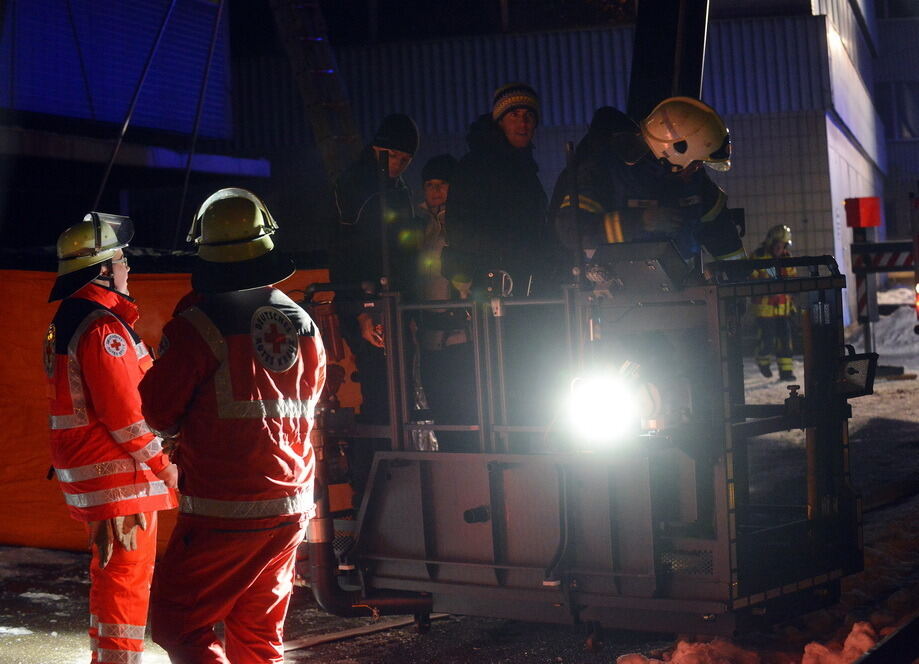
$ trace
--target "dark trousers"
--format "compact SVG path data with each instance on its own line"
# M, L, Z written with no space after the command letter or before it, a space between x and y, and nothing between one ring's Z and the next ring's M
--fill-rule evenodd
M369 424L387 424L389 420L389 394L387 376L386 356L384 350L372 345L362 338L347 340L354 356L362 398L359 420Z

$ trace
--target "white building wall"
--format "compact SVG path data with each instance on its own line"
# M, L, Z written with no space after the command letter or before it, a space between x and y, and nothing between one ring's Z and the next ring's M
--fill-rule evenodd
M850 245L852 241L852 232L846 225L844 202L846 198L877 196L883 196L884 185L883 176L872 162L852 144L845 132L828 115L826 123L827 152L829 163L830 197L834 251L841 268L846 272L848 284L846 302L846 323L852 322L849 313L855 306L855 282L851 272L850 257ZM883 236L883 227L879 230Z
M745 208L747 230L744 242L747 252L752 252L761 242L768 229L777 224L786 224L794 230L794 252L798 255L834 254L834 246L830 233L832 226L824 112L807 112L761 115L730 116L726 118L734 140L734 156L732 169L728 173L712 175L729 195L729 206Z
M858 70L865 84L869 89L873 88L874 74L874 60L877 54L877 29L874 17L874 0L811 0L813 15L825 15L840 37L843 46Z
M882 171L886 171L886 147L882 124L876 110L870 93L835 28L828 21L827 28L827 40L832 98L832 110L838 115L846 130L851 133L853 140L860 144L863 151Z

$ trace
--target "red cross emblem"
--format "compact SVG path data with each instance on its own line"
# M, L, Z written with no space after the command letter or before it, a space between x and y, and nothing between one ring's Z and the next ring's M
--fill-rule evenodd
M283 332L279 331L276 324L271 323L268 329L264 335L265 342L271 344L274 353L281 353L282 345L287 339L287 335Z

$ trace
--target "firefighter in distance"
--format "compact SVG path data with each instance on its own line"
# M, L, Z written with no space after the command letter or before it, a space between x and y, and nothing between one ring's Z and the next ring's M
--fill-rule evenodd
M793 346L791 317L796 311L793 296L787 293L782 293L754 298L753 307L757 330L756 363L765 378L772 378L771 357L775 356L779 372L779 381L790 382L797 380L793 370ZM792 241L791 228L785 225L775 225L767 233L763 242L753 255L752 259L789 258ZM782 277L790 278L797 276L795 267L757 269L752 276L760 279Z

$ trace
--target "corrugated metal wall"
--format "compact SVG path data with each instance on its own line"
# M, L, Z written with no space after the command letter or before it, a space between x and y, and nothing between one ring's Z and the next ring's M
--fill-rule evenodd
M849 56L868 88L872 89L874 78L874 58L878 50L877 33L874 18L875 13L873 0L812 0L812 10L815 15L826 15L838 33ZM857 17L852 4L857 7L861 16Z
M289 59L282 56L262 56L235 61L233 73L233 86L235 91L243 91L233 95L233 111L236 120L234 130L234 148L244 152L252 150L271 150L297 145L312 146L313 138L308 122L304 103L295 83Z
M473 118L490 109L492 92L499 86L510 81L527 81L540 93L543 103L542 126L585 125L596 108L605 104L625 108L632 44L632 29L618 28L502 36L492 36L345 49L339 52L339 65L362 130L368 136L378 119L393 111L403 111L411 115L425 132L436 134L463 134Z
M710 30L704 79L704 99L724 114L743 114L793 112L828 108L831 103L831 89L826 65L827 51L823 17L795 17L786 18L745 19L715 23Z
M886 19L879 21L880 53L876 69L879 92L883 86L888 86L888 94L892 93L892 88L907 85L917 86L919 80L919 19ZM888 154L888 185L886 190L888 221L901 238L910 236L909 207L909 192L919 193L919 140L892 140L887 142ZM892 120L888 115L885 120Z
M352 104L365 136L371 135L378 120L389 112L402 111L415 118L422 132L421 148L407 175L414 187L425 159L440 152L466 153L465 130L474 118L489 109L492 89L509 80L525 80L537 87L543 99L544 112L537 134L535 155L540 165L540 177L549 193L565 162L564 143L582 138L594 109L605 104L625 108L631 57L632 28L626 27L504 37L493 37L343 49L338 55L340 68L349 89ZM818 112L821 118L832 103L824 17L801 17L724 20L711 25L704 78L704 98L730 119L739 156L745 144L760 145L773 139L758 133L773 125L741 124L735 119L747 115Z
M410 113L427 132L440 134L463 133L470 121L489 108L492 90L511 80L526 80L539 90L544 102L543 126L586 125L594 109L605 104L625 108L632 47L631 27L487 37L343 49L339 53L339 65L362 129L368 134L376 120L395 110ZM716 22L711 26L705 74L704 98L725 113L769 113L824 108L830 106L830 88L825 66L826 56L824 21L819 17L788 17Z
M770 226L782 222L794 227L797 253L836 254L841 263L845 260L844 240L834 226L837 198L858 195L864 181L875 183L881 175L865 169L870 160L851 144L850 136L866 137L866 154L882 155L871 126L876 120L868 93L847 53L830 63L827 20L823 15L719 21L711 25L705 74L704 98L725 114L735 140L734 170L718 178L729 193L731 206L746 208L749 231L745 243L752 251ZM534 150L545 189L550 192L565 161L564 142L580 140L595 108L607 104L625 108L632 43L630 27L550 33L456 39L344 49L337 56L358 122L366 138L385 114L401 110L415 118L422 132L421 147L407 174L408 183L418 192L421 166L431 156L446 151L460 157L466 150L464 137L469 122L489 108L493 88L512 79L530 82L542 95L544 108ZM237 76L256 89L253 99L272 94L276 113L240 133L248 144L294 145L307 139L301 101L297 100L287 62L249 61ZM828 116L852 126L833 134L836 174L849 159L862 179L831 177ZM247 110L247 100L237 100L239 120L259 117L255 110Z
M832 208L831 213L835 255L841 267L849 274L846 322L850 322L849 312L855 307L855 282L851 275L850 254L849 250L852 239L851 229L847 228L845 220L844 202L847 197L883 196L884 190L883 178L873 163L857 150L844 132L831 119L826 123ZM885 230L881 228L880 233L883 239Z
M919 19L887 19L879 22L879 29L881 36L881 45L876 71L877 81L919 81Z
M860 144L866 155L870 157L881 170L886 171L886 146L882 124L875 108L872 96L840 40L834 37L834 30L830 25L828 35L829 70L833 94L832 108L847 129Z
M0 38L0 107L23 111L121 124L169 4L163 0L69 0L30 0L0 3L4 13ZM207 2L177 2L138 100L132 125L183 133L193 131L200 85L205 68L216 6ZM202 137L228 138L231 131L227 13L223 14L199 130Z

